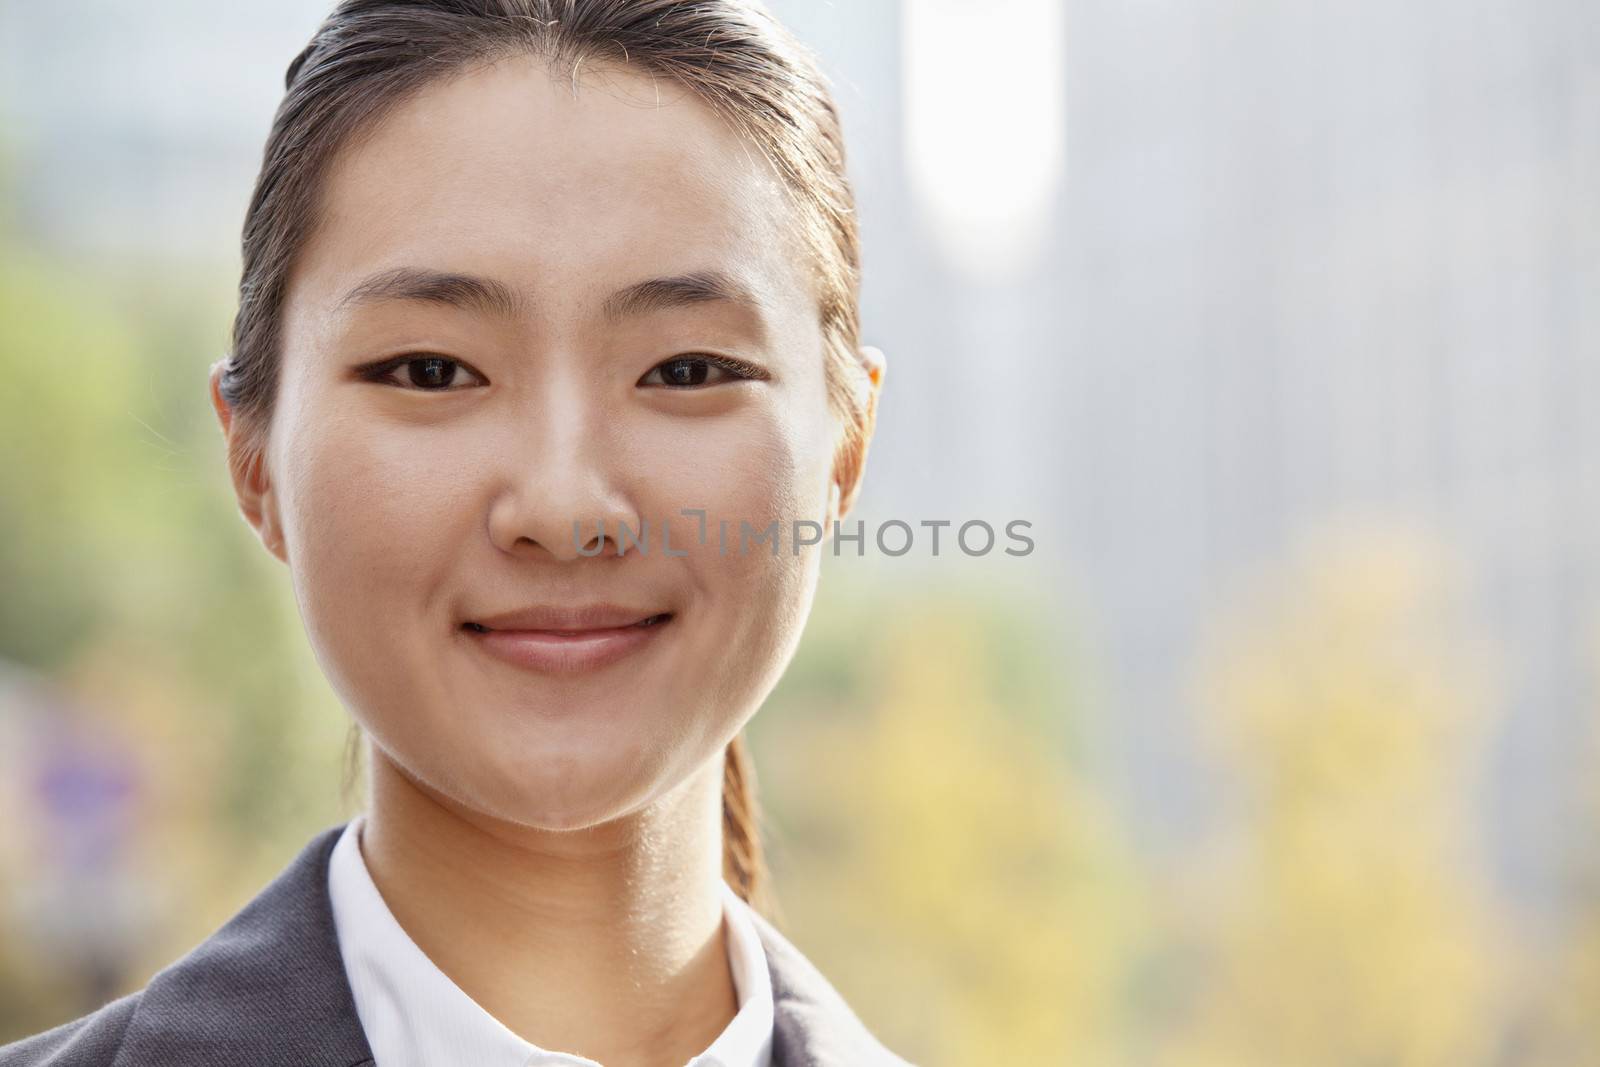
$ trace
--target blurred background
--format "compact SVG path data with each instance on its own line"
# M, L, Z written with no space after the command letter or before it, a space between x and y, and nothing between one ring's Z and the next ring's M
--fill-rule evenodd
M890 1047L920 1064L1583 1065L1600 1063L1600 18L1591 0L1146 0L776 1L772 7L823 60L843 113L863 228L865 336L891 359L859 518L1032 523L1032 555L832 556L795 665L751 728L783 925ZM328 0L0 3L0 1042L52 1026L139 986L229 918L318 831L351 814L338 789L347 717L312 661L286 579L235 510L204 378L226 347L238 280L238 232L285 67L326 11Z

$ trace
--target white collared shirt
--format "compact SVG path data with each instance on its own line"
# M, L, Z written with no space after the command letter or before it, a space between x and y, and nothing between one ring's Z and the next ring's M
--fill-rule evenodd
M372 881L361 852L358 835L365 816L351 819L331 853L329 885L338 941L360 1021L378 1067L601 1067L580 1055L544 1049L517 1035L477 1003L436 966L400 926ZM707 1049L690 1059L685 1067L770 1067L774 1006L766 956L745 902L721 879L731 972L740 1004L735 1017Z

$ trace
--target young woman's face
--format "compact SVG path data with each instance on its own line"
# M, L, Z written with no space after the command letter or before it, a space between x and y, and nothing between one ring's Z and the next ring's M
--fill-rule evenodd
M793 549L792 520L827 523L836 513L832 458L839 428L827 405L816 295L786 199L772 169L685 90L638 74L585 68L580 87L551 77L542 61L522 57L431 86L340 157L324 189L324 221L295 264L286 300L280 386L266 454L271 488L265 500L314 650L336 690L389 760L410 777L474 810L534 827L574 829L627 813L684 780L726 745L769 693L791 656L813 599L820 548ZM494 617L534 607L568 608L620 604L630 620L673 613L613 662L574 670L584 648L506 632L542 624ZM491 651L523 641L566 663L515 664ZM649 525L650 547L616 554L619 523L636 530ZM780 544L739 546L740 521L759 531L777 521ZM693 362L708 353L749 364L753 378ZM603 522L608 540L600 556L581 553ZM701 283L631 286L690 275ZM729 523L726 549L718 551L718 520ZM485 619L498 635L473 631Z

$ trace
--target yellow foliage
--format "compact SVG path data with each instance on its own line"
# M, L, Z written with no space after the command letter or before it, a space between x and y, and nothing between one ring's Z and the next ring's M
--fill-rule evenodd
M1111 817L1091 790L1068 774L1060 754L1045 750L1012 709L996 705L977 629L955 606L903 613L878 633L872 697L857 715L820 717L794 725L787 742L804 750L796 762L827 769L827 780L809 783L804 802L826 806L837 848L799 860L779 891L821 959L838 961L840 972L872 977L849 991L869 1018L881 1020L887 1041L919 1064L1116 1063L1120 1000L1142 921L1142 894Z
M1452 574L1436 547L1400 532L1378 530L1317 544L1254 598L1207 655L1202 685L1213 747L1244 792L1233 842L1207 845L1238 858L1209 888L1200 938L1212 963L1207 987L1166 1046L1164 1064L1458 1065L1494 1062L1506 995L1501 973L1510 950L1483 889L1481 859L1473 851L1472 777L1490 720L1489 681L1482 649L1453 632Z

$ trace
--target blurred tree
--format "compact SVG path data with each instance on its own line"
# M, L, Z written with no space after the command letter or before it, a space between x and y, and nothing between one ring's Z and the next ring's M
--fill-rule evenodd
M1007 705L998 693L1033 693L1059 720L1070 712L1066 691L1053 685L1046 646L1002 649L988 638L997 632L1049 632L1020 605L988 604L977 596L940 598L897 588L852 618L848 654L863 685L845 703L826 709L789 699L763 736L761 765L782 820L778 895L799 936L891 1045L916 1062L933 1065L1113 1062L1126 1020L1125 995L1144 922L1144 892L1112 817L1088 784L1030 723L1042 709ZM841 641L826 608L813 622L823 644ZM1030 672L1036 682L998 675Z
M1192 990L1190 1017L1172 1033L1160 1062L1175 1065L1418 1065L1488 1064L1494 1061L1505 1022L1504 964L1513 955L1486 890L1469 794L1493 705L1492 660L1454 625L1464 615L1449 560L1439 546L1403 532L1372 529L1352 538L1314 542L1293 566L1267 577L1266 585L1217 636L1202 664L1209 738L1242 795L1233 835L1206 843L1179 907L1207 952L1204 982Z
M137 904L139 937L101 939L125 945L123 958L93 962L101 972L87 995L71 978L49 979L62 955L38 939L0 936L0 1041L62 1021L109 988L134 989L242 905L312 832L336 816L341 713L300 639L287 583L237 515L223 463L221 439L207 401L205 373L228 309L208 287L174 270L73 262L39 253L13 229L0 229L0 442L8 459L0 474L0 660L35 670L54 693L46 720L73 714L85 739L120 740L116 774L143 785L128 792L102 876ZM62 751L55 783L29 787L29 770L42 759L36 713L0 698L0 731L14 742L0 752L0 768L17 786L0 793L0 819L16 829L0 852L0 931L26 928L44 885L41 865L66 842L39 805L67 811L94 788L89 742ZM109 902L92 917L112 915Z
M0 244L0 376L0 448L9 459L0 468L0 563L0 656L46 670L58 668L115 621L105 609L122 580L117 545L132 534L130 515L121 508L133 483L143 472L121 435L128 418L121 401L129 394L136 369L128 326L96 304L83 290L82 279L48 265L17 244Z

